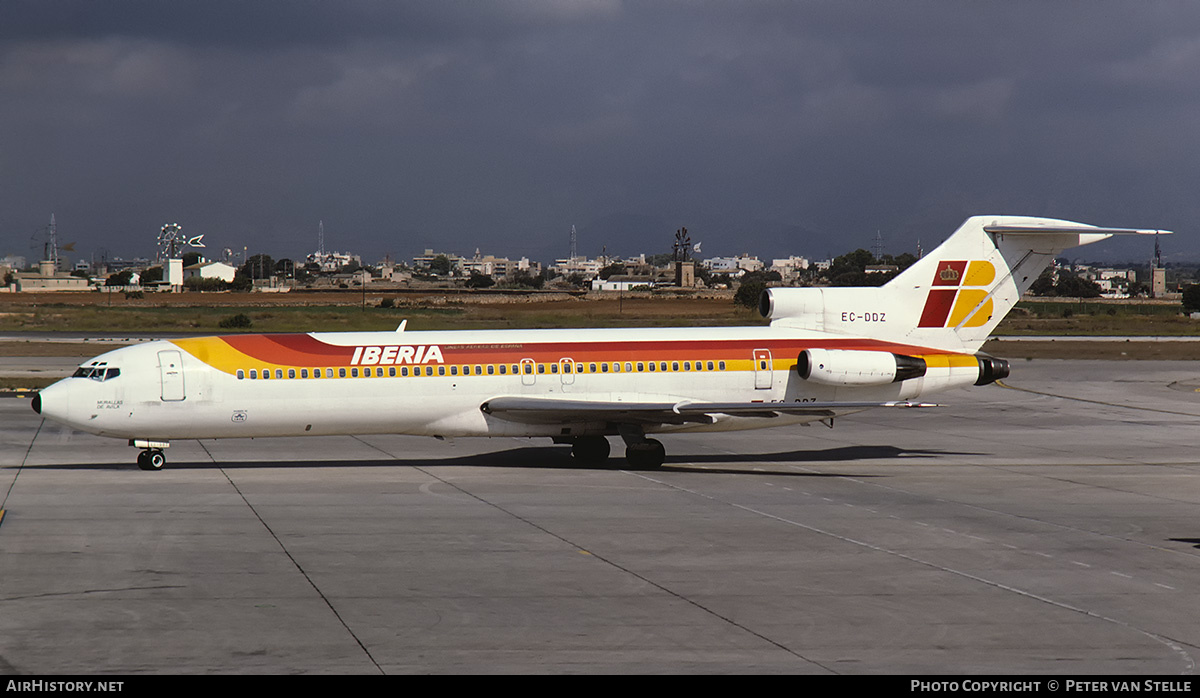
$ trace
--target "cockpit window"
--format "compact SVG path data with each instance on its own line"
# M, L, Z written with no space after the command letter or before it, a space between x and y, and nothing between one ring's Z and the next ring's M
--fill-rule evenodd
M98 365L80 366L72 375L72 377L87 378L100 382L113 379L120 375L120 369L107 367L103 364Z

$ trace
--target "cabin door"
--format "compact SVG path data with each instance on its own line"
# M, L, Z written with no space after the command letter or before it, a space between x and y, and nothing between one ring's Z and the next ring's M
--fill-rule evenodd
M183 367L181 353L176 350L158 351L161 385L161 400L166 401L180 401L185 399L185 391Z
M754 349L753 353L754 373L755 389L771 389L773 378L771 351L767 349Z

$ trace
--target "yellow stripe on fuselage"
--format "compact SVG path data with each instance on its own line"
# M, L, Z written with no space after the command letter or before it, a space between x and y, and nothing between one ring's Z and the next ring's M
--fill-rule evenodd
M202 337L200 338L177 339L169 340L174 344L206 364L218 370L232 375L240 368L252 365L256 367L263 363L251 358L217 337Z

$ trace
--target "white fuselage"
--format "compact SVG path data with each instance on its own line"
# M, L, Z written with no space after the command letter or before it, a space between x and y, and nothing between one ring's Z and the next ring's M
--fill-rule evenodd
M122 438L155 440L378 433L442 436L572 436L616 433L613 423L569 420L553 424L529 424L499 419L479 409L487 401L502 395L610 402L780 402L872 400L903 400L974 382L979 374L974 357L871 340L776 327L320 333L301 335L252 335L156 341L112 351L82 365L79 374L42 390L38 406L43 415L89 433ZM817 384L800 377L794 369L800 352L813 346L925 354L930 366L922 377L881 385L859 386ZM748 429L819 420L819 416L785 415L770 418L715 415L711 424L664 424L646 428L647 432Z

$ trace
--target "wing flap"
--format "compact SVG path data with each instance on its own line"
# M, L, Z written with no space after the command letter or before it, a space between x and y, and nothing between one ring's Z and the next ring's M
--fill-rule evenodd
M527 424L557 424L595 422L639 424L712 424L718 415L766 418L773 418L782 415L804 415L823 419L868 409L883 408L929 408L938 405L905 401L865 402L704 402L697 401L653 402L599 401L512 396L502 396L484 402L479 408L485 413L500 419Z

